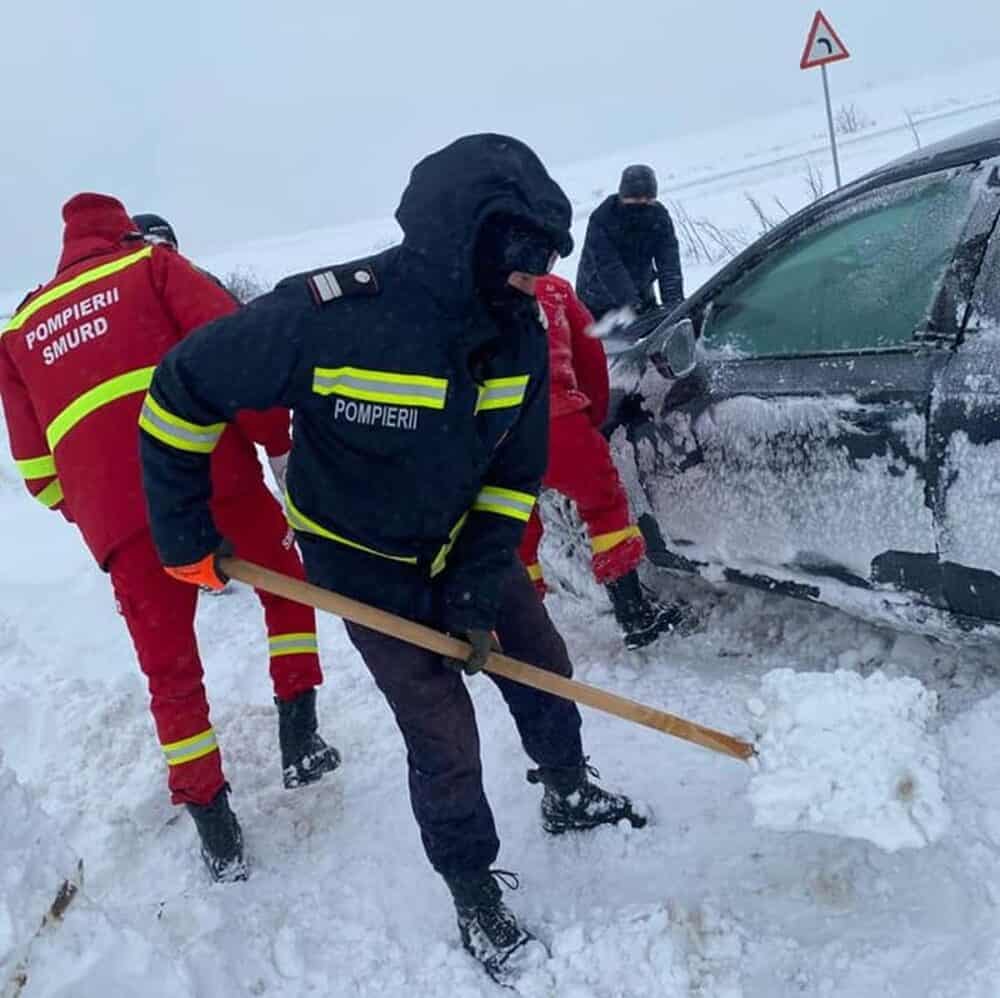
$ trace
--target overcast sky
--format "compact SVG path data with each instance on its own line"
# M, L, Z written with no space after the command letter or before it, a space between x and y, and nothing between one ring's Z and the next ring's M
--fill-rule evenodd
M175 224L184 250L194 257L251 237L283 234L391 214L414 161L465 131L506 130L528 141L553 166L816 99L817 75L799 72L798 60L817 0L600 0L287 0L180 0L159 4L106 0L4 0L0 7L0 136L0 289L26 288L50 277L58 253L61 203L78 190L96 190L121 196L130 211L158 211ZM824 8L855 58L835 68L843 90L995 56L1000 35L1000 5L994 0L829 0Z

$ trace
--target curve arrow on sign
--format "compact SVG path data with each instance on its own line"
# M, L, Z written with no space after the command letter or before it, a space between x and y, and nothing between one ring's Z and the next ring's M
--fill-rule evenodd
M821 11L817 11L810 29L800 63L800 68L805 69L817 67L833 62L849 58L850 54L829 21Z

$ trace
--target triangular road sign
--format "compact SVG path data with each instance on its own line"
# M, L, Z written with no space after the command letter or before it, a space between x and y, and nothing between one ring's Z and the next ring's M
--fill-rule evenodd
M849 58L849 52L822 11L818 10L815 15L800 63L800 69L812 68Z

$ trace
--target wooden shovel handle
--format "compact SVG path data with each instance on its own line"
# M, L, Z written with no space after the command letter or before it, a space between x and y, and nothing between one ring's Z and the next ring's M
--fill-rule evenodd
M575 680L566 678L498 653L491 653L485 667L487 671L688 741L720 753L745 760L755 754L754 746L734 737ZM442 655L464 660L471 650L467 643L425 626L330 591L233 557L220 558L220 567L225 574L256 588L336 615L344 619Z

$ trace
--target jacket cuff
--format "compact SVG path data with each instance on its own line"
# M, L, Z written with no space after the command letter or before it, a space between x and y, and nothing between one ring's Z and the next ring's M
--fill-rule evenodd
M193 564L218 550L223 538L215 527L209 509L205 508L185 516L166 517L153 524L153 538L163 566L181 566Z

